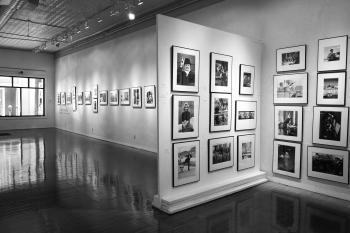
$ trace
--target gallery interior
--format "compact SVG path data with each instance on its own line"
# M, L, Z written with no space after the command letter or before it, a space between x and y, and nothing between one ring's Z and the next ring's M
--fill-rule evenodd
M350 32L350 0L295 0L291 1L269 0L76 0L0 0L0 232L18 233L81 232L219 232L262 232L346 233L350 231L349 139L349 120L348 43Z

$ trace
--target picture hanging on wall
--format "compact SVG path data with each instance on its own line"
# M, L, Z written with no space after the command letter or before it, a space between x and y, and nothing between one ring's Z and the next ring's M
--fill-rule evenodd
M77 100L76 91L76 87L74 84L72 94L72 105L73 105L72 107L73 111L77 111Z
M93 99L98 98L98 85L96 84L93 88L93 92L92 97Z
M145 86L144 89L145 97L144 95L145 103L145 107L148 108L155 108L156 106L156 89L155 85L151 85L149 86Z
M318 43L318 72L327 71L346 70L347 66L347 56L348 36L346 35L347 36L334 37L332 38L320 39Z
M98 99L94 98L92 101L93 108L93 112L96 113L98 112Z
M109 95L110 97L110 104L111 106L115 106L119 105L119 94L118 90L111 90Z
M210 116L210 132L225 131L229 131L231 128L232 111L231 106L231 94L211 93L211 97Z
M176 139L191 138L198 137L199 133L199 96L193 96L173 95L173 100L172 129L172 139Z
M57 103L57 105L61 105L61 93L57 93L56 99Z
M255 101L236 101L236 109L235 130L237 131L248 130L252 130L256 128L257 116L257 102Z
M83 105L83 99L84 93L82 92L78 92L77 101L78 105Z
M233 167L234 161L234 137L222 137L224 138L219 138L209 139L208 142L208 168L209 172L211 172L222 169L226 168Z
M136 88L131 88L132 102L132 107L135 108L142 108L142 88L140 87L134 87Z
M61 92L61 105L66 105L66 93L65 92Z
M301 157L301 143L296 143L283 141L279 141L275 140L274 143L273 166L273 172L279 174L291 177L300 179L300 175Z
M176 46L172 46L172 51L172 91L189 92L198 92L199 74L199 54L200 54L199 50L190 49Z
M293 74L274 75L274 104L308 104L308 73L296 73Z
M339 72L337 73L319 73L317 76L317 105L333 105L344 106L345 104L346 82L346 72Z
M348 107L314 107L313 116L313 143L320 144L329 145L334 146L347 147L348 141Z
M106 90L102 91L100 91L99 96L99 101L101 106L105 106L108 105L108 91Z
M91 92L90 91L86 91L84 94L84 99L85 105L91 105L92 98L91 97Z
M242 95L253 95L254 93L255 75L255 67L250 65L248 65L240 64L240 69L239 90L239 94Z
M277 49L276 54L276 66L277 72L296 71L301 70L305 70L306 68L306 45L298 45L300 46L296 46L290 47Z
M349 168L349 152L345 150L330 149L317 147L308 147L308 164L307 173L309 177L313 177L328 180L348 184L349 182L349 178L348 174Z
M237 151L238 149L237 157L237 161L238 161L237 165L237 169L238 171L254 167L255 165L255 134L248 134L246 135L240 135L238 136L237 145Z
M71 105L72 103L72 93L70 92L68 92L66 98L66 103L67 105Z
M196 182L200 179L199 175L200 165L199 160L200 162L200 144L199 139L195 141L183 142L177 143L173 143L173 186L175 187L190 183Z
M211 68L210 77L210 82L211 92L230 93L232 92L232 56L214 53L210 53Z
M124 89L119 90L119 94L120 104L123 105L130 105L130 89L128 88Z
M303 115L303 108L300 106L275 106L275 138L277 139L295 141L302 141L302 137L303 133L302 131Z

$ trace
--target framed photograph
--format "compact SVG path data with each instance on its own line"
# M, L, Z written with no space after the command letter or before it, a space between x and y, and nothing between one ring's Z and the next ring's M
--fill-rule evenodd
M249 134L245 135L240 135L238 136L237 145L237 152L238 150L237 157L237 169L238 171L254 167L255 165L255 134Z
M135 108L142 108L142 88L140 87L134 87L136 88L131 88L132 100L132 107Z
M344 106L345 104L346 82L346 72L339 72L337 73L319 73L317 76L317 105L333 105Z
M300 106L275 106L275 139L287 140L292 141L302 141L303 131L302 133L303 126L302 128L303 118L303 108Z
M61 105L61 93L57 93L56 99L57 105Z
M72 97L72 102L73 108L72 106L73 111L77 111L77 101L76 90L76 86L73 86Z
M348 141L348 107L314 107L313 112L313 143L329 145L334 146L347 147Z
M145 103L145 107L148 108L155 108L156 106L156 89L155 85L149 85L151 86L146 86L144 87L145 97L144 95Z
M199 159L200 153L200 144L199 139L195 141L183 142L177 143L173 143L173 186L175 187L190 183L196 182L200 179L199 175L200 167Z
M308 104L308 73L296 73L293 74L274 75L274 104Z
M279 141L275 140L274 143L273 166L273 171L274 173L300 179L301 171L300 173L301 163L301 143L296 143L283 141Z
M84 93L82 92L78 92L77 100L77 104L79 105L83 105L83 99Z
M349 178L348 174L349 170L349 151L345 150L330 149L317 147L313 147L309 146L308 149L308 164L307 168L308 176L337 182L347 184L349 183Z
M301 46L296 46L284 48L277 49L276 54L276 66L277 72L296 71L301 70L305 70L306 68L306 45L299 45Z
M123 105L130 105L130 90L128 87L127 89L123 89L119 90L119 96L120 104Z
M248 65L240 64L240 69L239 88L239 94L242 95L253 95L254 93L255 75L255 67L250 65Z
M109 105L111 106L115 106L119 105L119 94L118 90L112 90L109 92L110 100Z
M68 92L66 98L66 103L67 105L71 105L72 103L72 93L70 92Z
M236 109L235 130L237 131L248 130L252 130L256 128L257 116L257 102L255 101L236 101Z
M91 95L91 91L86 91L84 94L84 99L85 105L91 105L92 101Z
M61 105L66 105L66 93L65 92L61 92L61 96L60 94L61 98Z
M92 98L95 99L93 98L98 98L98 85L96 84L93 88Z
M321 39L318 42L318 72L327 71L346 70L347 66L347 56L348 36L346 35L344 36L336 37Z
M199 136L199 103L200 99L199 96L192 96L173 95L173 100L172 105L173 103L172 123L173 127L172 128L172 139L194 138Z
M231 94L211 93L211 97L210 116L210 132L224 131L228 131L231 130L231 117L232 119L231 98L232 100Z
M210 71L210 82L211 92L231 93L232 91L232 56L214 53L212 52L210 55L211 68Z
M208 171L211 172L222 169L226 168L233 167L234 161L234 137L222 137L224 138L219 138L209 139L208 142Z
M198 92L199 74L199 57L200 53L199 50L190 49L176 46L172 46L172 91L189 92Z
M106 90L104 91L100 91L99 96L99 101L101 106L107 106L108 104L108 91Z
M93 112L96 113L98 112L98 99L94 98L92 101L93 107Z

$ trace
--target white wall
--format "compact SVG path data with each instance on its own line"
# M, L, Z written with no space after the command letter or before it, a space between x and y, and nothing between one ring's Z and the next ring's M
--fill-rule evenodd
M77 85L77 92L92 91L94 85L98 84L99 91L104 90L108 90L119 89L150 85L156 85L156 31L154 26L127 35L83 50L57 59L56 62L56 92L66 92L71 91L73 85ZM142 109L134 109L130 106L99 106L98 113L93 113L92 109L92 105L78 105L78 111L72 112L72 105L62 106L56 106L56 127L62 129L81 134L122 144L155 152L157 148L157 109L145 109L144 102Z

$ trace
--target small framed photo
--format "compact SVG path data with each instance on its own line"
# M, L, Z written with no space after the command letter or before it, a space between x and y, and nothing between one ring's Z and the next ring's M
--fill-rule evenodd
M275 140L274 143L273 166L273 171L274 173L300 179L301 172L301 143L296 143L283 141L279 141Z
M255 165L255 134L248 134L246 135L240 135L238 136L237 145L237 151L238 149L237 158L238 156L237 161L238 161L237 165L237 169L238 171L254 167Z
M211 93L211 97L210 116L210 132L224 131L228 131L231 130L231 117L232 119L231 98L232 100L231 94Z
M349 151L345 150L330 149L317 147L308 147L308 167L307 165L308 176L337 182L347 184L349 183L349 178L348 174L349 170Z
M308 104L308 73L296 73L293 74L274 75L274 104Z
M61 98L61 105L66 105L66 93L65 92L61 92L61 96L60 94Z
M240 69L239 90L239 94L242 95L253 95L254 93L255 75L255 67L250 65L248 65L240 64Z
M86 91L84 94L84 99L85 105L91 105L92 101L91 95L91 91Z
M57 105L61 105L61 93L57 93L56 99Z
M192 96L173 95L173 105L172 126L173 124L172 131L172 139L176 139L191 138L198 137L199 133L199 103L200 99L199 96Z
M348 107L314 107L313 116L313 143L329 145L334 146L347 147L348 141Z
M78 106L79 105L83 105L83 99L84 93L82 92L78 92L77 99Z
M109 105L111 106L115 106L119 105L119 94L118 90L112 90L109 92L110 100Z
M145 107L148 108L155 108L156 106L156 89L155 85L149 85L151 86L146 86L144 87L145 97L144 95L145 103Z
M276 54L276 68L277 72L296 71L301 70L305 70L306 68L306 45L299 45L301 46L296 46L284 48L277 49Z
M346 35L344 36L321 39L318 42L318 71L320 72L327 71L346 70L347 66L347 56L348 36Z
M194 141L175 143L173 143L173 187L181 186L182 185L199 181L200 162L199 158L200 154L200 143L198 139Z
M293 141L302 141L303 131L302 133L303 113L303 108L300 106L275 106L275 138L277 139Z
M134 87L136 88L131 88L132 100L132 107L135 108L142 108L142 88L140 87Z
M256 128L257 116L257 102L255 101L236 101L236 109L235 130L237 131L248 130L252 130Z
M72 103L72 93L70 92L68 92L66 98L66 103L67 105L71 105Z
M199 50L190 49L176 46L172 46L172 51L172 91L189 92L198 92L199 74L199 57L200 53Z
M210 82L211 92L231 93L232 91L231 82L232 84L232 56L214 53L210 53L210 58L211 66L210 64L211 69L210 76Z
M92 100L93 110L94 113L98 113L98 99L95 98Z
M106 90L102 91L100 91L99 96L99 101L101 106L105 106L108 105L108 91Z
M233 167L234 161L234 137L222 137L224 138L219 138L209 139L208 142L208 168L209 172L211 172L222 169L226 168Z
M93 92L92 97L93 99L98 98L98 85L96 84L93 88Z
M120 104L123 105L130 105L130 89L128 88L124 89L119 90L119 96Z
M317 104L320 105L333 105L344 106L345 104L346 82L346 72L340 72L336 73L319 73L317 76Z
M76 86L73 86L72 97L72 105L73 105L72 109L73 111L77 111L77 99Z

